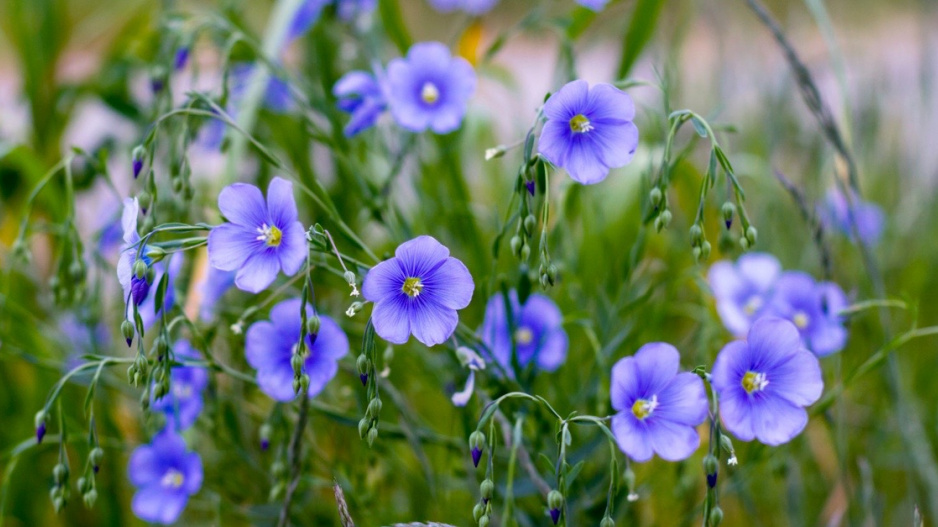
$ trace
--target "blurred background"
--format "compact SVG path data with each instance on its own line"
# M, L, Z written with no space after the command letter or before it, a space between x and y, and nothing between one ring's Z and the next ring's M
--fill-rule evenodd
M600 184L584 188L557 171L551 190L551 252L562 278L548 293L562 309L571 344L567 365L539 376L530 387L562 411L607 415L610 365L650 341L670 341L682 351L684 368L710 363L730 337L721 325L705 280L708 262L695 263L688 238L708 150L691 145L670 186L674 222L661 234L643 223L650 178L661 159L669 111L688 107L721 126L721 141L746 188L748 210L759 232L757 249L773 253L787 268L825 275L811 226L774 174L779 171L800 188L811 211L845 172L803 100L781 50L743 0L613 0L598 17L568 0L505 0L483 17L438 13L422 0L381 0L378 11L347 24L328 8L314 28L283 51L283 66L302 102L291 114L261 110L254 135L305 179L322 181L344 219L379 256L415 234L432 234L469 267L478 285L472 305L459 316L471 329L480 326L486 298L504 283L513 288L525 273L506 250L493 260L493 244L504 224L521 157L517 149L486 163L484 149L522 140L546 94L574 77L595 83L634 79L648 82L627 89L637 103L641 144L633 162ZM0 525L134 525L126 458L156 430L120 366L105 371L93 396L96 432L106 453L97 477L98 501L86 509L77 492L57 516L48 497L61 439L57 416L45 443L35 446L33 417L56 382L88 353L131 358L119 332L123 304L116 276L121 200L141 190L132 173L131 152L162 113L185 102L191 89L222 98L225 66L255 59L273 5L272 1L0 0L0 448ZM938 224L938 3L933 1L807 0L766 2L810 71L857 161L862 197L885 210L884 232L873 248L875 273L849 238L830 229L825 236L833 278L855 302L879 298L876 282L905 307L852 316L847 349L822 361L827 387L836 386L897 336L938 323L935 228ZM935 340L905 340L882 366L851 380L834 404L812 419L804 435L779 448L736 442L740 466L721 472L721 502L727 525L911 525L918 507L930 526L938 515L938 393ZM309 447L293 518L300 525L337 525L332 479L341 483L358 526L429 520L469 526L481 476L471 467L466 440L487 398L504 392L497 378L484 379L469 407L453 408L448 396L466 380L452 352L411 344L383 351L388 385L380 437L372 449L358 439L357 423L367 403L353 363L368 314L345 318L349 292L340 277L317 275L317 308L340 320L353 345L337 377L317 400L306 439ZM294 410L274 403L253 385L224 374L213 374L202 417L185 438L205 464L205 482L178 523L189 525L273 525L280 503L270 495ZM474 63L480 80L462 130L447 136L409 136L388 122L351 141L340 136L347 117L336 109L330 88L342 74L399 56L406 41L442 40ZM263 186L277 172L253 154L230 173L228 143L208 140L208 125L195 121L200 137L182 146L191 169L189 191L179 194L157 178L159 220L220 221L215 197L231 176ZM704 448L687 462L634 464L639 501L617 497L617 525L699 525L705 485L700 463ZM585 461L568 497L572 525L597 525L605 506L609 453L601 433L588 428L574 430L573 462ZM222 363L253 376L232 323L266 318L265 312L244 315L257 298L232 290L215 322L197 328ZM82 406L91 376L77 376L64 385L62 405L74 483L87 455L88 421ZM527 450L555 459L554 430L535 409L520 407ZM523 474L516 478L517 525L548 525L542 496ZM196 319L199 301L195 278L205 271L205 254L192 254L176 287L179 310ZM165 176L182 153L169 125L162 129L153 170ZM333 228L307 196L299 196L302 222ZM66 158L75 188L53 177L31 201L31 192ZM12 255L25 221L29 221L28 263ZM737 258L739 245L714 241L712 260ZM65 276L64 249L85 263L83 276ZM266 422L274 428L270 453L259 450L258 429ZM719 197L707 212L708 232L720 232ZM187 67L175 72L172 57L182 45L191 50ZM67 242L72 197L80 243ZM154 94L152 82L166 80L172 100ZM360 256L347 240L337 239L341 250ZM693 131L682 131L680 145L694 142ZM535 461L546 479L550 465Z

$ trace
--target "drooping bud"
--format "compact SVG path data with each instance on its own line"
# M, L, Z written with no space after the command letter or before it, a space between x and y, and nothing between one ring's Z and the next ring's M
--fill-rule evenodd
M523 243L522 239L516 235L510 239L510 247L513 255L517 257L521 257L521 251Z
M146 262L141 259L137 259L134 263L133 268L134 276L139 280L143 280L146 276L148 268Z
M143 163L144 159L146 153L143 145L138 145L133 149L132 154L132 160L133 176L135 180L138 177L143 167Z
M703 240L703 233L702 229L700 225L695 223L690 229L690 238L692 247L696 247L700 245Z
M490 479L485 479L480 486L480 492L481 496L486 504L492 498L494 491L494 482Z
M665 209L658 215L655 221L655 228L657 232L661 232L665 228L667 228L670 223L672 219L672 214L669 209Z
M269 423L265 423L265 424L261 426L259 430L260 442L260 446L263 451L268 450L270 445L270 436L272 431L271 427Z
M527 262L530 257L530 253L531 251L530 246L526 244L521 249L520 254L520 258L522 262Z
M45 410L41 410L35 414L35 418L34 420L36 432L37 444L41 444L43 438L46 433L46 425L45 421L47 416Z
M57 485L61 486L67 477L68 475L68 469L63 463L59 463L54 466L53 472L54 480Z
M663 195L661 189L656 187L650 191L649 198L652 205L656 209L658 208L663 198Z
M708 260L710 256L712 248L710 242L704 240L701 246L701 251L700 258L704 260Z
M99 447L95 447L90 451L89 456L89 460L94 468L99 466L104 454L104 450Z
M729 230L732 224L733 217L736 211L735 205L730 202L725 202L722 207L722 213L725 225Z
M547 498L550 515L554 525L556 525L560 518L564 500L563 495L556 489L550 491Z
M488 527L490 523L490 520L488 516L482 516L478 521L478 526L481 527Z
M615 527L615 523L613 519L608 516L604 516L600 524L600 527Z
M121 332L129 348L132 343L135 331L133 325L130 321L125 319L121 324Z
M532 178L532 180L529 180L525 181L525 187L529 194L532 198L535 194L536 184L535 186L535 182Z
M309 340L310 347L315 342L319 332L321 324L321 321L318 315L314 314L307 319L306 330Z
M143 214L146 214L148 210L152 204L152 196L148 191L143 191L138 194L137 198L139 203L140 209Z
M532 235L536 227L537 223L535 216L530 213L524 220L523 225L524 229L528 236Z
M738 464L738 462L732 441L727 435L721 433L720 438L721 446L724 450L730 456L726 463L729 465L734 466Z
M484 156L485 161L501 157L506 153L507 149L505 145L498 145L498 146L486 149Z
M174 59L174 69L178 71L182 70L186 65L188 61L190 51L188 46L183 46L176 51Z
M718 462L715 456L708 454L703 458L703 464L707 480L707 484L709 488L713 488L717 485L718 469Z
M718 506L714 506L710 513L709 518L709 524L713 527L717 527L722 521L723 517L723 513L722 509Z
M299 377L301 391L298 393L306 394L308 393L309 387L310 379L309 375L305 373Z
M757 228L751 226L747 228L747 229L745 234L746 238L749 242L750 246L752 246L756 244L758 236Z
M365 439L366 436L370 427L370 421L364 418L359 421L358 425L358 429L359 433L361 439Z
M378 436L378 432L377 428L371 428L368 432L367 437L367 441L370 447Z
M473 517L475 522L478 522L484 513L486 509L482 503L477 503L473 508Z
M366 416L373 418L377 418L381 410L382 406L382 401L378 398L373 398L369 403L366 409Z
M93 488L86 492L83 496L83 501L87 508L93 508L94 505L98 496L96 490Z
M748 250L750 246L749 240L744 236L739 239L739 241L740 247L744 250Z
M485 443L485 436L481 431L477 430L469 436L469 444L471 451L472 459L475 467L478 467L479 463Z

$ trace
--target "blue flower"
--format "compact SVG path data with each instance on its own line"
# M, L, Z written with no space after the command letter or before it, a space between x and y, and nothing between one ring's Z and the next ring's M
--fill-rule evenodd
M296 397L292 385L294 374L292 359L300 339L301 327L300 299L288 299L277 304L270 310L270 320L256 322L247 330L245 352L248 363L257 370L257 382L261 390L273 399L279 401L290 401ZM314 338L309 335L305 335L308 352L304 362L304 371L310 378L308 397L312 398L319 394L338 371L337 361L348 353L349 347L348 338L336 322L327 316L321 315L319 332ZM308 317L313 315L313 309L307 303L306 312Z
M146 277L138 278L133 270L137 257L138 249L137 245L141 238L137 232L137 220L139 205L136 198L124 200L124 207L121 220L124 244L122 248L117 267L118 278L123 290L123 296L127 303L125 314L128 320L133 321L133 307L135 303L145 329L149 328L163 309L169 309L174 305L175 295L172 279L181 271L183 261L181 253L175 253L170 257L168 265L163 262L152 263L151 257L145 247L142 251L141 259L154 271L152 281ZM168 273L167 289L162 306L155 306L155 295L150 295L152 286L158 285L163 276Z
M469 369L469 374L467 378L466 385L462 391L454 393L451 398L454 405L458 407L462 407L466 405L474 392L475 372L481 370L485 370L485 361L471 349L463 346L459 346L456 351L457 357L463 367Z
M421 132L429 129L441 134L452 132L458 128L466 111L468 100L476 87L476 75L470 63L461 57L453 57L445 45L438 42L424 42L413 45L405 58L395 58L389 64L387 70L388 102L392 116L401 127L413 132Z
M657 342L643 345L634 356L621 359L613 366L610 394L613 409L617 411L611 422L611 429L621 450L634 460L640 462L648 461L655 455L672 462L686 459L699 447L700 439L695 427L707 419L708 405L702 380L695 374L687 372L679 373L680 359L678 350L669 344Z
M513 289L508 295L511 306L511 326L506 312L504 296L500 293L493 295L487 303L484 320L480 333L480 338L496 361L513 376L512 353L516 354L518 364L522 370L531 365L542 371L554 371L565 361L568 347L568 336L562 325L562 315L556 304L548 297L538 294L530 295L523 306L519 306L518 294Z
M337 12L339 17L343 20L347 21L361 14L370 12L374 10L378 0L337 0Z
M299 271L307 257L308 249L303 225L297 220L298 215L291 182L275 176L270 182L266 204L258 187L249 184L235 183L223 189L218 198L219 209L229 222L213 228L208 237L208 252L211 265L222 271L237 271L235 283L238 288L253 293L260 292L272 283L281 268L288 277Z
M865 245L875 245L880 239L885 226L886 219L883 210L876 204L864 201L854 194L853 199L852 219L856 224L860 239ZM851 221L851 210L844 194L835 188L831 188L828 192L820 212L820 217L826 226L839 232L852 240L854 236Z
M293 40L301 36L311 29L318 20L323 9L333 1L331 0L304 0L297 9L287 34L287 41Z
M430 4L436 9L441 12L448 13L456 10L460 10L472 15L481 15L491 10L498 2L498 0L429 0Z
M782 274L777 281L769 312L793 323L801 335L804 345L821 358L839 351L845 346L848 334L844 324L844 319L838 313L849 305L846 296L838 285L830 282L816 283L810 275L797 271L789 271Z
M205 368L189 366L176 366L171 369L171 390L160 399L154 399L151 404L151 408L166 415L167 419L167 427L179 431L184 431L194 424L201 412L203 406L202 393L208 384L208 373ZM174 356L177 361L183 359L200 359L199 355L192 347L190 343L181 339L174 344L173 349Z
M143 445L135 449L128 464L128 474L130 482L138 489L132 501L132 510L137 517L150 523L169 524L176 522L185 507L190 496L199 491L203 480L203 469L200 456L196 453L187 451L184 440L172 430L168 428L154 437L149 445Z
M566 170L575 181L585 184L592 184L605 180L610 169L624 166L632 160L639 141L638 129L632 121L635 115L635 109L631 98L624 92L609 84L599 84L590 88L586 81L576 80L567 84L548 99L542 108L547 120L544 125L538 143L539 153L551 163Z
M333 94L338 100L338 106L340 110L351 114L351 119L344 129L344 133L347 137L351 137L368 128L372 127L386 108L386 100L381 86L375 75L362 71L351 71L338 80L333 88Z
M745 336L753 322L767 312L777 280L781 272L781 264L773 255L766 253L747 253L739 257L736 263L721 261L712 265L708 274L708 281L716 300L717 310L726 328L736 336Z
M593 11L599 12L604 9L609 0L574 0L579 4Z
M806 425L808 416L804 408L818 400L824 388L818 359L803 346L798 330L789 321L769 316L754 322L747 339L729 343L718 354L712 373L712 386L717 391L721 416L724 427L741 440L749 441L755 438L765 444L774 446L788 442L800 433Z
M378 264L369 271L364 279L362 291L365 299L375 304L372 316L372 323L377 334L386 341L396 344L405 344L412 333L423 345L430 346L442 343L452 335L458 323L457 310L468 307L474 290L474 283L468 270L460 260L449 256L449 250L435 239L429 236L420 236L402 244L396 249L395 257Z

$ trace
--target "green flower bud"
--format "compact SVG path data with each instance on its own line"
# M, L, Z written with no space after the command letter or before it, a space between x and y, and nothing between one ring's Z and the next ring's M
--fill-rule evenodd
M626 486L626 489L630 492L635 488L636 478L634 471L630 467L626 469L623 475L623 479Z
M604 516L600 524L600 527L615 527L615 523L613 519L608 516Z
M556 280L558 272L557 267L553 264L551 264L547 267L546 274L551 285L555 285Z
M549 509L560 510L563 506L564 499L563 495L559 491L555 489L550 491L547 498L548 505Z
M155 263L163 260L167 254L165 250L157 246L147 245L145 252L146 256L151 260L151 263Z
M511 238L510 243L510 247L513 255L520 258L521 253L521 249L523 244L522 239L516 235Z
M377 428L371 428L368 432L367 436L367 440L369 447L372 446L373 443L378 436L378 432Z
M655 186L650 192L649 198L651 203L653 207L658 208L662 201L663 195L661 189Z
M40 410L35 414L34 419L34 424L36 429L38 429L43 426L44 426L46 421L47 417L45 410Z
M707 454L703 459L703 466L706 474L713 474L717 472L718 466L718 462L715 456L711 454Z
M68 468L64 464L60 463L56 464L53 470L53 474L55 482L57 485L61 486L67 478L68 474Z
M368 359L364 354L360 354L357 359L356 365L358 370L359 374L366 374L368 371Z
M365 439L366 435L370 428L370 420L364 418L359 421L358 425L358 429L359 433L361 439Z
M81 262L76 260L71 263L68 270L70 276L72 280L79 281L84 278L85 270L84 266Z
M152 195L146 191L141 191L137 197L140 207L144 213L149 209L152 204Z
M473 509L473 517L475 522L478 522L484 513L485 509L482 503L477 503Z
M703 233L702 229L700 225L695 223L690 229L690 237L692 246L695 247L699 246L703 240Z
M54 509L56 513L58 513L63 509L65 505L65 501L63 497L59 496L53 500Z
M151 267L150 266L147 270L146 276L146 280L148 284L153 284L153 283L155 279L155 269Z
M377 418L382 408L382 402L380 398L375 398L370 401L366 410L366 415L373 418Z
M183 192L185 188L185 181L181 177L177 177L172 179L172 188L174 193L179 194Z
M731 227L732 222L736 209L734 204L730 202L725 202L722 207L722 214L727 230Z
M723 511L719 506L715 506L711 511L709 517L711 527L716 527L722 522L723 516Z
M94 505L98 496L96 490L93 488L86 492L83 496L83 500L87 508L92 508Z
M492 498L494 490L494 482L490 479L486 479L480 484L480 489L481 497L486 500L490 500Z
M304 394L304 396L308 393L309 383L310 383L310 379L309 375L304 373L300 378L300 387L301 389L299 393Z
M537 221L534 215L530 214L524 219L524 229L528 236L531 236L535 229L537 225Z
M521 248L520 257L521 261L527 262L530 257L530 254L531 250L529 245L525 245Z
M479 518L478 523L478 527L488 527L490 520L488 516L483 516Z
M708 241L704 241L700 247L701 251L700 257L704 260L708 260L710 256L712 248L710 243Z
M134 274L138 280L144 279L147 273L148 267L142 259L138 259L134 262L133 269Z
M100 463L103 457L104 453L103 449L99 447L95 447L90 451L89 455L89 459L92 465L97 467Z
M758 235L757 229L753 226L749 226L746 231L746 239L749 241L750 245L755 245L757 241Z
M695 261L696 262L700 260L702 251L700 247L694 247L692 250L693 257Z
M744 250L748 250L750 246L750 245L749 241L745 236L740 238L739 243L742 249Z

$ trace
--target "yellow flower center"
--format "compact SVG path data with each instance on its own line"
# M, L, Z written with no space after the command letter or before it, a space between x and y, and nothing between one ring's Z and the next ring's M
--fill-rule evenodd
M585 133L590 131L594 129L594 128L589 120L584 114L578 114L569 120L569 125L571 129L574 133Z
M632 413L641 421L652 414L658 405L657 396L653 395L650 400L642 399L636 400L632 407Z
M743 376L741 384L748 393L764 390L769 383L768 379L764 373L760 373L749 371Z
M404 282L402 287L402 291L406 294L411 297L416 297L422 292L423 286L419 277L408 277Z
M515 340L517 344L524 345L530 344L534 338L534 334L529 328L525 327L519 327L514 334Z
M753 316L763 305L763 301L761 297L753 295L755 296L750 297L744 306L744 311L747 316Z
M801 311L796 311L791 321L800 329L805 329L810 322L810 320L807 314Z
M265 242L266 245L272 247L277 247L280 245L282 238L282 231L277 227L273 225L269 226L265 223L256 229L259 234L256 238L257 240Z
M421 90L421 97L424 102L428 104L433 104L437 102L440 98L440 94L439 90L437 86L431 82L426 82L423 86Z
M185 479L182 473L175 469L171 469L165 473L161 481L162 486L165 487L176 489L180 488L183 484Z

